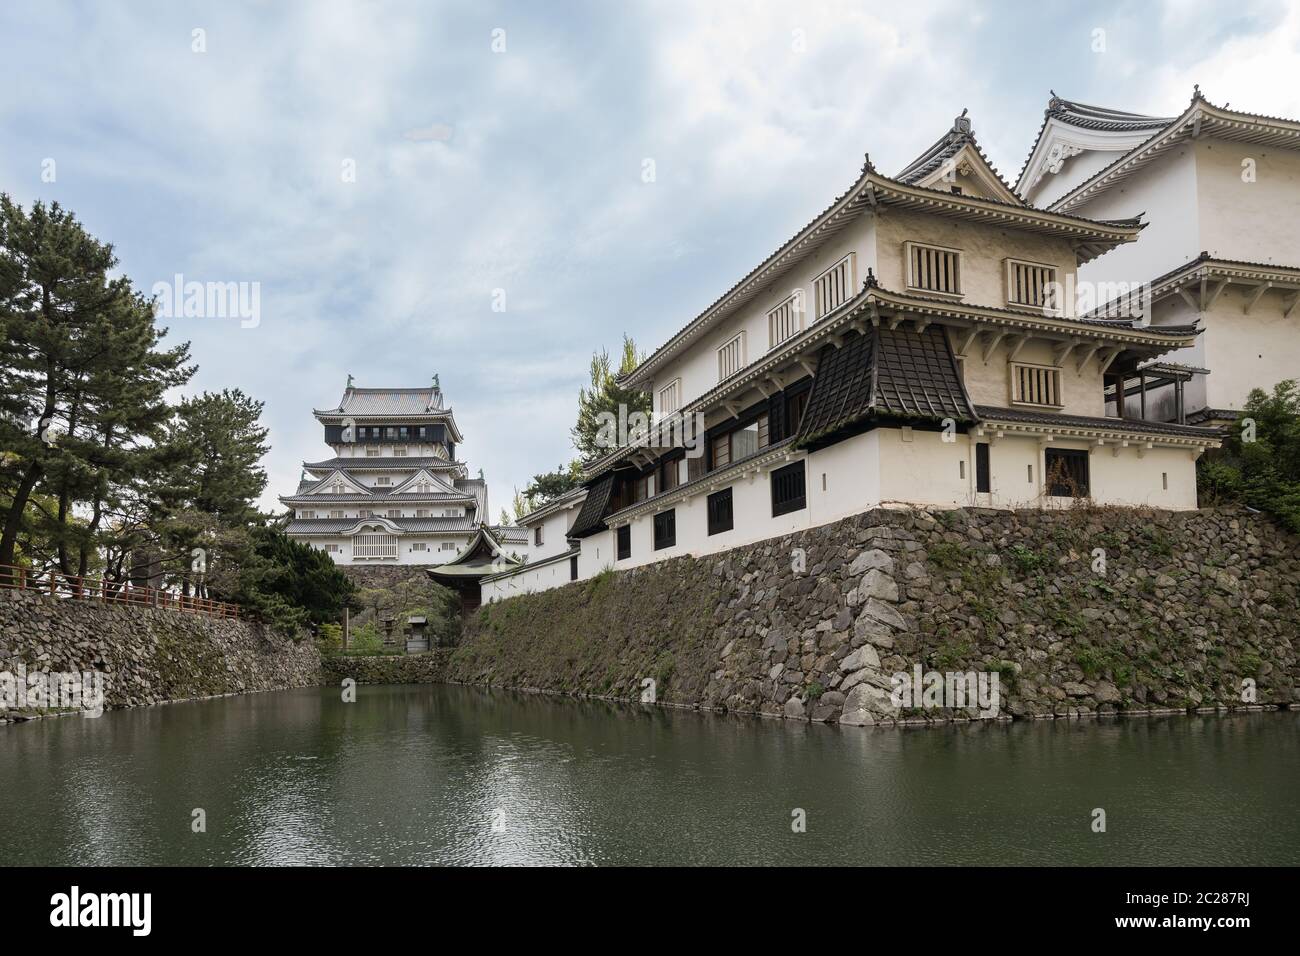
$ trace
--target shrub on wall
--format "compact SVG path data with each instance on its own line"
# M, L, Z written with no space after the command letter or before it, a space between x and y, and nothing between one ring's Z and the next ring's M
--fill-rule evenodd
M1289 530L1300 532L1300 387L1294 379L1276 384L1271 394L1261 389L1252 390L1238 422L1229 429L1221 450L1204 456L1198 466L1198 481L1203 504L1240 502L1272 515Z

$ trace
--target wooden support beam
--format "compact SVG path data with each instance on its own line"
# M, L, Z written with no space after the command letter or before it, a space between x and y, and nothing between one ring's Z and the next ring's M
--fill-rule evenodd
M999 344L1008 332L1000 330L993 335L986 345L983 352L983 362L988 365L989 360Z
M1272 287L1272 282L1267 281L1258 285L1253 293L1248 299L1243 309L1243 314L1249 314L1253 308L1267 291Z
M1078 373L1082 373L1087 364L1102 347L1101 343L1097 343L1090 348L1079 361L1076 368Z
M1288 298L1284 301L1282 316L1284 319L1289 318L1292 313L1300 301L1300 290L1297 290Z
M1100 370L1102 374L1105 374L1115 360L1123 350L1123 346L1116 346L1110 348L1107 355L1100 361Z
M1219 281L1210 293L1207 299L1203 293L1202 298L1201 311L1207 311L1213 306L1224 290L1230 283L1230 279L1225 278Z
M980 335L981 331L980 327L972 327L969 331L966 337L961 344L957 351L960 356L965 356L972 342Z
M1030 335L1026 334L1022 334L1017 337L1015 342L1008 354L1007 359L1008 362L1014 361L1017 356L1030 339Z
M917 334L923 333L932 323L932 318L928 317L915 317L915 330Z
M1200 307L1188 292L1190 285L1179 286L1177 291L1181 298L1194 310L1200 311Z
M1072 340L1068 342L1058 345L1056 351L1056 364L1062 366L1078 344L1078 340Z

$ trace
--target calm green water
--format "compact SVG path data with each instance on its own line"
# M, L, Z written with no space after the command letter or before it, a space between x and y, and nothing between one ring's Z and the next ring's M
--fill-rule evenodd
M306 689L0 727L0 864L656 864L988 864L1300 864L1300 714L973 726L936 730L862 730L609 705L441 686L362 687L356 704L343 704L336 690ZM1090 831L1091 811L1099 806L1107 812L1107 833ZM207 833L191 832L192 809L206 810ZM791 832L792 809L806 810L807 832Z

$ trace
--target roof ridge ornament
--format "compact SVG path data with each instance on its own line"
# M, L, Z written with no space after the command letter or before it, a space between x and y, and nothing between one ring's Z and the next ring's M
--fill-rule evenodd
M861 172L863 174L871 173L875 174L876 170L869 157L869 152L864 152L863 157L863 164Z
M1197 100L1203 101L1207 98L1200 91L1199 83L1194 84L1194 90L1191 100L1194 104Z
M969 108L963 108L962 113L954 119L953 127L950 134L950 138L957 139L969 137L973 135L973 129L972 122L968 117Z
M874 274L873 268L869 267L867 271L867 275L863 284L863 291L879 287L878 279Z
M347 376L347 381L346 388L349 390L353 389L354 385L354 377L350 372Z

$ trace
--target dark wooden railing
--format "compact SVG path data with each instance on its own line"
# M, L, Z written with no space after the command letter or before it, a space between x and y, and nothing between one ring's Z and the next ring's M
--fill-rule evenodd
M132 586L126 583L64 574L55 570L42 571L7 565L0 565L0 587L40 592L56 599L77 599L108 604L121 604L206 614L217 617L240 618L239 605L147 587Z

